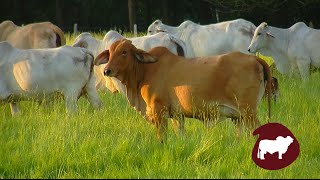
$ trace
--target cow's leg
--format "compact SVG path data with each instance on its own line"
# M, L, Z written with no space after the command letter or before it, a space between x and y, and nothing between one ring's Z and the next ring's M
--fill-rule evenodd
M282 159L282 154L279 150L278 153L278 159Z
M250 130L250 135L259 125L260 127L260 123L256 115L256 110L251 110L253 109L249 107L245 112L243 118L244 126Z
M40 100L39 105L40 105L44 107L46 109L51 109L53 107L54 101L50 101L45 100L41 101Z
M161 143L165 142L167 138L167 129L168 121L165 115L166 112L164 108L157 103L155 103L151 106L148 106L147 109L146 114L150 122L152 122L155 124L157 131L157 137Z
M173 118L172 121L174 129L176 134L178 135L178 134L182 136L185 134L185 130L184 128L185 124L185 120L184 117L175 117L177 118Z
M160 119L160 118L158 119L159 123L156 123L157 132L157 136L161 143L166 142L167 136L167 127L168 123L167 119L162 118Z
M240 117L233 117L231 118L232 122L236 125L236 137L240 137L241 134L243 130L243 125L240 123L242 123L240 119Z
M256 111L254 110L249 109L251 108L246 108L246 110L242 111L241 116L239 117L233 117L231 118L234 123L236 124L237 134L238 138L244 129L249 129L248 134L250 137L252 133L259 125L260 127L260 123L256 116Z
M122 94L125 95L126 94L126 90L125 85L120 82L117 78L111 77L112 82L117 90Z
M91 76L91 77L87 83L85 87L85 91L87 94L86 98L87 98L91 105L96 109L100 109L103 105L102 101L101 101L98 93L95 87L95 80L94 76Z
M307 80L309 79L310 73L310 61L309 61L305 59L298 59L297 62L298 67L302 80L306 81Z
M72 91L68 90L64 92L65 101L66 105L66 109L68 113L74 113L78 111L78 107L77 103L78 97L81 91L82 90L78 91Z
M19 113L19 109L17 103L10 103L10 107L12 116L14 116L18 114Z

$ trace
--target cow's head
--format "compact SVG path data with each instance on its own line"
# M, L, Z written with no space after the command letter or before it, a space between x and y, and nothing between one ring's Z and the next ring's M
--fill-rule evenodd
M104 69L104 75L106 76L115 77L119 79L120 79L129 71L134 71L135 66L135 63L150 63L155 62L158 60L157 59L148 53L142 50L138 49L133 45L131 41L126 39L122 39L113 43L110 48L110 49L104 51L97 56L94 62L95 65L98 65L107 63Z
M266 22L263 22L257 27L254 33L254 35L248 48L248 51L252 53L256 53L257 52L261 49L266 47L267 44L270 39L268 38L276 38L270 33L269 28L269 27Z
M163 24L161 20L155 20L148 28L148 30L147 35L151 35L155 34L159 32L165 32L167 31L163 28Z

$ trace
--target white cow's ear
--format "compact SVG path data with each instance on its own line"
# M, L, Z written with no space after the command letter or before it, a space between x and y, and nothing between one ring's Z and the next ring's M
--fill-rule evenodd
M87 48L88 46L87 42L83 41L79 41L81 42L77 42L71 46L75 47L78 47Z
M269 32L266 33L266 34L271 37L274 38L276 37Z
M156 20L154 24L157 25L163 22L160 20Z
M146 63L152 63L157 61L157 59L150 54L142 50L138 49L136 49L134 53L134 54L135 60L136 58L139 62Z
M88 48L88 43L86 42L82 42L80 46L80 47L87 48Z
M108 62L109 58L110 55L109 50L106 50L104 51L97 56L94 61L94 65L98 65L97 66L101 64L104 64Z
M263 24L264 29L265 28L269 26L268 25L265 21Z

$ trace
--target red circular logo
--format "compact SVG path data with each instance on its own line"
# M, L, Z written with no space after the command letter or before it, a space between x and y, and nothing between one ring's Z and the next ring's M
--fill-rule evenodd
M289 165L295 161L298 156L300 152L299 144L297 140L289 129L281 124L277 123L268 123L262 126L261 126L254 131L253 135L259 134L259 138L255 144L252 153L252 159L259 167L270 170L277 170L285 167Z

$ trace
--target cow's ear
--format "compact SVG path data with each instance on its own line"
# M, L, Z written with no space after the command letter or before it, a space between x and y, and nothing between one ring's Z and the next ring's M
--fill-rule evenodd
M269 32L265 33L270 37L274 38L276 37Z
M110 54L109 51L110 50L105 50L97 56L94 61L94 65L98 65L107 63L109 59Z
M84 41L80 41L78 42L77 42L71 46L75 47L79 47L86 48L88 47L88 43Z
M265 22L263 22L263 24L264 28L268 27L268 24Z
M139 62L146 63L153 63L157 61L157 58L154 57L150 54L142 50L138 49L137 48L134 52L134 56L136 60L137 59Z

